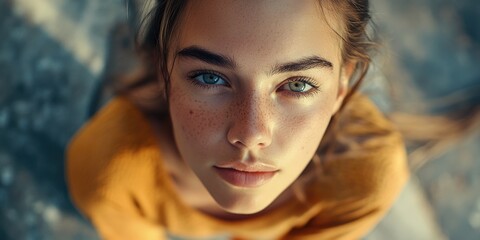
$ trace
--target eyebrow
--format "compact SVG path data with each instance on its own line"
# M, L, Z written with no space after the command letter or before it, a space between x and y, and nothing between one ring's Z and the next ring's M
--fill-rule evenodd
M304 58L301 59L296 61L285 63L286 64L277 65L272 69L271 74L275 74L289 72L301 71L319 67L320 68L334 69L333 68L333 64L329 61L321 57L317 56L313 56Z
M215 53L197 46L191 46L181 50L177 52L177 55L183 57L196 59L213 65L234 69L236 65L235 61L231 58L220 54ZM271 75L280 73L300 71L306 70L319 67L322 68L333 69L333 64L329 61L319 56L310 56L294 61L274 66L270 73Z
M190 58L197 59L210 64L215 65L222 67L232 68L232 69L236 67L236 65L233 59L223 55L214 53L212 52L197 46L191 46L180 50L177 54L178 56Z

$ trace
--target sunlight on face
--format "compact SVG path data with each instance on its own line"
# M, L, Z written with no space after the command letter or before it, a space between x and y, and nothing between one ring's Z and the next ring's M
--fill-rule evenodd
M220 207L229 212L246 214L259 212L270 204L297 179L313 156L331 118L341 103L345 92L346 78L342 73L341 52L341 41L332 29L340 26L341 22L325 9L325 17L316 0L239 1L209 0L190 2L179 27L178 38L173 45L176 55L171 81L169 105L175 140L182 158L190 166Z

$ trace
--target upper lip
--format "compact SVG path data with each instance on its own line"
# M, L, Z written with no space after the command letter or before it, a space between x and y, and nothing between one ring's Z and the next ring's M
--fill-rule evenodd
M279 170L277 167L265 163L254 161L256 162L250 163L245 163L237 161L233 161L225 163L217 164L216 163L215 167L220 168L226 168L244 172L275 172Z

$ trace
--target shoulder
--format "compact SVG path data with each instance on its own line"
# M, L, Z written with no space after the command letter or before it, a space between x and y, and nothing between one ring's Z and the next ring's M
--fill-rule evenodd
M408 178L409 172L408 168L406 150L403 137L392 122L380 111L368 97L360 95L355 95L351 103L345 110L345 114L340 121L339 141L347 146L348 151L339 154L339 158L352 159L349 169L355 171L362 187L373 196L388 195L396 196L403 186Z
M358 139L362 138L366 140L376 139L379 137L399 136L395 128L385 116L368 97L360 94L354 94L339 116L339 133L343 135L347 135Z
M322 143L324 147L320 153L314 179L308 186L307 193L311 203L319 206L318 211L302 228L295 229L288 235L295 239L318 239L322 238L343 239L359 239L375 225L384 215L392 205L405 184L409 176L405 146L401 135L390 122L375 106L368 98L357 94L350 101L336 120L335 128L330 129L326 141Z
M354 196L369 198L373 200L385 197L392 199L397 195L407 180L409 175L405 145L402 137L395 127L373 103L365 96L356 93L338 117L336 124L328 136L327 150L321 155L322 161L322 169L325 178L332 182L333 193L344 196Z
M159 160L159 151L148 122L137 108L125 98L118 97L113 99L82 127L72 139L67 149L67 156L66 171L68 188L75 204L82 209L88 208L88 204L95 202L101 199L110 199L118 205L131 201L132 196L143 194L141 189L154 187L155 181L156 166Z

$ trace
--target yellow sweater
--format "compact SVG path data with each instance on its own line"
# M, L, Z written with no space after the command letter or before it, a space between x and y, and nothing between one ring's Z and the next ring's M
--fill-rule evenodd
M177 193L162 161L162 156L149 123L139 110L126 98L116 97L81 128L69 145L67 156L67 179L72 200L81 212L91 221L104 239L166 239L170 236L179 236L183 239L191 239L195 236L204 239L214 236L222 236L227 239L358 239L372 229L390 207L408 178L408 171L404 145L400 135L366 97L356 95L347 106L339 123L339 133L335 140L338 147L331 157L323 159L319 174L305 188L305 202L294 199L268 213L247 219L226 221L205 214L183 203Z

